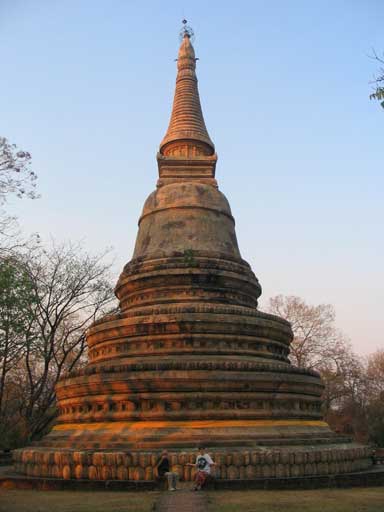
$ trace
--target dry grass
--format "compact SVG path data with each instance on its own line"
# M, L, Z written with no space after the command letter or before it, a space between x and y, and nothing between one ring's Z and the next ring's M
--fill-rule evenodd
M384 486L375 488L331 489L303 491L213 491L208 493L209 503L209 512L384 512ZM151 512L154 501L160 496L158 492L60 491L8 490L0 489L0 512Z
M153 504L159 493L151 492L138 492L72 491L49 491L27 490L10 490L0 489L0 512L150 512Z
M300 491L264 491L260 490L248 491L217 491L209 493L209 512L384 512L384 486L374 488L331 489Z

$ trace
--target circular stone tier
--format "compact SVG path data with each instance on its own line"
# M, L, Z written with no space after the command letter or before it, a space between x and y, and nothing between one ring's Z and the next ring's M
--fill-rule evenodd
M121 312L143 306L187 302L197 302L239 305L255 309L257 305L257 300L261 293L261 286L246 261L239 259L230 259L219 252L209 253L192 249L185 249L183 253L173 252L172 256L147 259L138 258L133 260L125 266L116 287L116 294L120 301Z
M147 422L146 427L151 431L148 438L146 430L142 428L131 438L132 432L124 427L119 435L114 435L114 443L131 447L156 446L167 444L170 449L175 446L175 437L166 438L161 430L163 425L157 422L191 421L189 430L186 423L182 432L179 424L176 430L181 433L181 442L193 447L203 435L210 446L234 444L241 432L241 444L253 445L260 437L282 435L281 427L276 432L272 423L251 423L249 429L243 428L246 420L289 420L286 426L295 425L303 425L302 435L308 435L306 421L310 421L310 433L314 425L319 425L324 436L324 422L317 423L321 418L321 395L323 387L317 374L285 365L235 360L220 360L206 356L203 360L185 360L169 361L147 360L123 365L111 364L91 366L60 382L57 387L57 395L59 403L59 414L56 429L60 428L63 446L72 446L74 442L89 447L109 447L112 440L96 440L88 431L94 422ZM192 426L192 421L218 420L213 432L197 433ZM66 424L77 424L78 437L65 439ZM233 420L233 432L226 424L219 436L220 420ZM158 431L159 439L155 441L150 421ZM285 428L286 436L290 437L290 428ZM49 441L54 431L42 441ZM257 428L260 425L264 428L261 432ZM294 429L293 438L298 433Z
M110 317L105 321L94 326L89 330L87 336L90 365L98 364L113 360L120 364L124 360L133 362L155 356L159 362L172 357L192 359L203 357L208 360L221 359L227 355L227 362L240 359L253 361L272 360L288 364L289 344L292 336L289 324L276 317L243 307L189 303L181 303L137 310Z
M215 478L232 480L241 479L299 477L318 475L333 475L365 470L371 466L371 453L369 448L358 445L337 443L324 446L278 446L260 447L250 450L209 450L216 464L215 469ZM153 480L155 476L155 468L160 454L146 451L98 451L47 449L32 448L14 451L15 470L33 477L50 477L67 479L114 480ZM172 470L178 473L181 479L187 481L194 480L195 468L186 465L195 462L196 454L191 452L169 452Z

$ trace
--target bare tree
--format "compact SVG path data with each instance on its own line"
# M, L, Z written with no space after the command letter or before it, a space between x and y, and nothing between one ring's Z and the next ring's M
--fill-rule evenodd
M20 332L16 342L22 347L20 357L10 373L9 383L10 409L14 410L17 403L18 419L30 438L38 437L55 416L55 386L59 379L80 364L85 353L86 345L85 331L96 319L110 311L113 306L114 296L109 273L111 265L104 262L106 252L92 257L84 251L79 244L64 244L45 250L41 248L34 253L32 258L22 257L22 264L31 285L33 299L26 308L32 320L29 326Z
M332 408L341 408L345 406L346 402L361 407L364 405L365 374L365 369L363 364L359 357L353 352L349 344L345 343L344 348L337 353L330 356L319 369L325 388L323 396L325 413Z
M367 362L367 376L368 380L369 394L377 396L384 400L384 350L378 350L369 356Z
M5 210L0 207L0 257L5 258L10 256L12 252L20 243L21 238L20 233L17 222L15 217L8 215Z
M341 432L354 435L358 440L366 442L370 440L384 447L384 350L378 351L365 360L354 353L349 342L340 330L336 329L334 308L330 305L324 304L314 306L306 304L300 297L278 295L269 301L269 311L285 318L291 323L294 337L291 347L291 362L297 366L315 369L320 372L325 387L323 395L325 417L332 427Z
M291 324L294 336L290 349L290 359L293 364L299 367L314 369L320 372L325 387L323 395L324 414L328 414L331 408L338 408L348 400L356 404L361 395L362 388L361 383L361 377L364 373L362 365L345 336L335 325L335 310L330 304L310 305L300 298L295 296L284 296L280 295L270 299L268 311L278 315L288 320Z
M378 100L384 109L384 55L380 58L374 50L373 51L372 58L380 64L379 73L375 78L373 82L375 85L375 92L370 95L370 99Z
M291 362L297 366L302 367L320 370L323 366L328 366L330 359L336 363L345 350L346 340L344 335L335 327L335 314L333 306L326 304L322 304L315 306L306 304L301 298L294 296L285 296L279 295L270 299L268 307L268 311L287 319L291 324L294 335L290 355Z
M104 263L105 253L95 256L88 255L77 245L68 244L54 247L49 251L42 251L39 258L28 264L28 272L34 285L36 304L35 316L37 328L31 339L27 337L24 361L26 372L27 398L23 406L23 416L28 419L29 430L32 437L39 434L52 419L54 413L48 414L55 400L54 388L61 376L70 371L79 363L86 347L85 330L99 316L111 309L114 298L109 273L110 265Z
M36 194L35 189L37 176L31 169L31 156L29 152L18 150L16 144L10 144L6 138L0 136L0 202L4 202L8 194L14 194L18 197L26 197L35 198Z
M31 156L29 152L18 150L15 144L10 144L6 138L0 136L0 257L10 257L15 250L31 250L32 246L38 241L38 235L34 235L26 239L21 235L16 217L11 216L5 211L4 206L8 196L13 194L20 198L27 197L33 199L39 197L36 193L36 184L37 176L31 169Z
M384 447L384 350L378 350L367 358L356 358L354 362L348 361L344 370L342 387L345 393L335 402L330 415L331 423L334 418L345 433L353 434L358 440L372 442Z
M384 350L379 350L368 357L367 366L367 380L366 391L367 401L366 412L369 436L374 443L380 446L384 447Z
M20 229L16 218L7 214L4 210L0 208L0 258L4 260L12 258L16 261L20 258L21 254L30 254L35 252L40 247L40 237L38 233L35 233L29 236L25 236Z

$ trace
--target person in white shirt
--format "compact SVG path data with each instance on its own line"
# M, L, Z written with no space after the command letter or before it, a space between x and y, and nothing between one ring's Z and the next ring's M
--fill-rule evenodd
M197 456L195 464L190 463L186 465L192 466L196 466L197 470L195 477L195 483L194 490L201 490L207 479L207 478L211 473L211 466L216 465L212 459L203 446L199 447L199 448L199 455Z

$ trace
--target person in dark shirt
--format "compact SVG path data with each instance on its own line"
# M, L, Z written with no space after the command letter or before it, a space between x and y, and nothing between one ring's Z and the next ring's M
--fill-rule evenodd
M161 456L156 465L157 473L158 478L167 478L168 490L172 491L176 491L177 476L178 477L177 473L170 471L170 464L167 451L165 449L161 455Z

